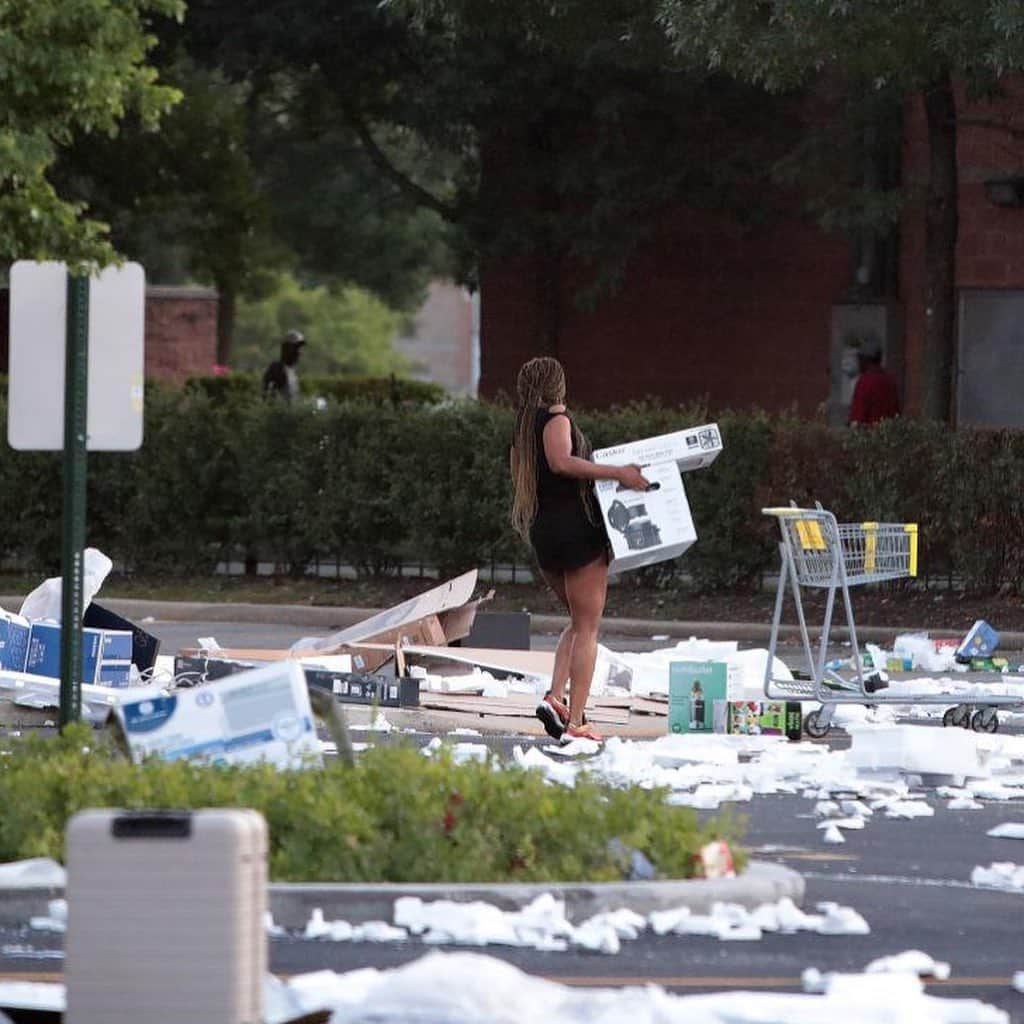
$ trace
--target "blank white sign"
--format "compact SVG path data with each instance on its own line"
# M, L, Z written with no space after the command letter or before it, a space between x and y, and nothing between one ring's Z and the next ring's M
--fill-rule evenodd
M63 450L64 428L67 289L67 270L64 263L17 261L10 270L10 294L8 442L16 450ZM97 451L136 450L141 446L143 433L145 282L143 267L135 262L107 268L90 278L89 319L87 449Z

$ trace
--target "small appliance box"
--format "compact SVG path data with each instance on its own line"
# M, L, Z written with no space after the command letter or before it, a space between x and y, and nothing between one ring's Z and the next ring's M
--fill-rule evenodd
M117 709L135 761L154 754L164 760L186 759L215 764L252 764L265 761L283 769L295 769L322 764L321 748L314 724L306 679L299 661L288 659L164 696L122 701Z
M594 451L592 457L595 463L611 465L638 464L645 469L656 463L673 462L681 472L703 468L711 464L723 449L721 434L716 422L692 428Z
M130 632L113 631L82 628L82 683L117 687L128 685L131 665L132 637ZM26 672L52 678L61 678L61 625L53 622L36 622L31 625L24 668Z
M0 610L0 670L24 672L31 626L27 620L18 615Z
M728 667L725 662L703 661L680 661L669 663L669 704L668 727L670 733L707 732L724 732L726 727L726 712L728 697Z
M801 736L802 715L800 702L750 701L728 701L727 730L728 734L747 735L783 735L792 740L799 740Z
M652 488L645 492L625 490L613 479L595 482L595 493L612 549L609 573L617 573L675 558L685 552L697 539L692 516L679 472L674 462L663 462L646 466L643 471Z
M999 634L985 620L977 620L971 628L955 653L956 661L963 663L969 663L974 658L991 658L999 645Z

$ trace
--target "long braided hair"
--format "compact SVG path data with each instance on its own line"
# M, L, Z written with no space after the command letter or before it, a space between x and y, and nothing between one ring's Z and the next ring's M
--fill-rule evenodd
M559 362L551 357L536 357L525 363L518 373L516 386L517 402L511 465L514 489L511 519L514 530L529 543L529 533L538 510L537 487L537 467L540 447L535 428L537 410L564 403L566 390L564 370ZM583 458L590 458L590 445L576 424L572 422L573 442L576 453ZM580 493L588 516L593 516L588 481L580 480Z

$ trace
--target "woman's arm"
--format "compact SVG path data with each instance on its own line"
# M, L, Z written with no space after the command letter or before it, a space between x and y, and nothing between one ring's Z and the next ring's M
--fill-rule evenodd
M616 480L625 488L633 490L645 490L650 486L637 465L616 466L596 464L588 460L572 455L572 437L570 421L565 415L555 415L545 426L543 434L543 448L550 468L554 473L576 479L601 480Z

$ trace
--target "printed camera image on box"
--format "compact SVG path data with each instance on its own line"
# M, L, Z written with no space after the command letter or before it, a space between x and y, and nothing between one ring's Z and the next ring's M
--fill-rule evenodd
M677 733L725 731L726 704L728 697L728 667L725 662L703 661L680 661L669 663L669 704L668 727L670 733Z
M674 462L665 462L646 467L643 471L652 488L645 492L625 490L614 480L596 482L595 491L612 550L609 572L616 573L671 559L685 552L698 539L682 481Z

